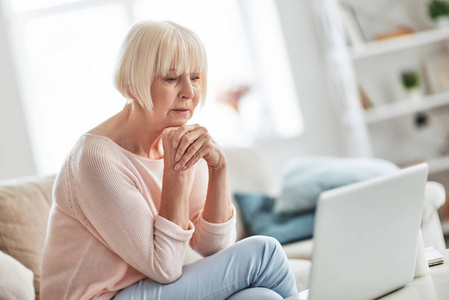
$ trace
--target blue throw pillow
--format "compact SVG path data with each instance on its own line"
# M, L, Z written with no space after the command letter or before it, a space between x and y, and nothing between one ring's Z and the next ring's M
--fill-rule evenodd
M278 213L295 213L307 211L315 209L317 201L321 192L349 184L366 180L379 176L393 173L398 170L397 166L390 162L385 160L372 158L348 158L326 157L303 157L291 162L284 177L281 195L275 204L274 211Z
M239 207L243 222L246 228L251 235L264 235L276 238L281 244L285 244L309 238L313 236L314 216L313 210L302 214L280 214L273 211L274 204L276 199L262 194L244 193L235 193L234 197Z

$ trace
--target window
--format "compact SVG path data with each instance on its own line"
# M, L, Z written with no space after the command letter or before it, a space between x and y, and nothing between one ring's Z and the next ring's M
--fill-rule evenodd
M97 0L82 1L42 0L5 0L12 30L11 36L24 104L34 155L40 174L56 173L67 154L80 135L118 112L126 102L114 88L112 82L113 67L122 41L127 31L133 23L144 19L171 20L190 28L198 34L206 46L209 64L208 75L209 84L206 105L197 111L192 121L205 125L222 146L246 145L265 140L290 137L300 134L303 126L294 84L276 11L274 0L254 1L222 0L218 1L196 0L157 1ZM237 106L229 106L222 100L224 90L240 89L246 91Z

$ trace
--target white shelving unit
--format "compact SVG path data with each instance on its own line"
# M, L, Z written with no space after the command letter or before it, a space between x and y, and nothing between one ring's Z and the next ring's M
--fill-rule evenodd
M422 78L428 79L426 84L436 83L432 77L437 74L443 74L441 78L445 78L444 71L433 69L432 65L441 51L449 53L449 27L425 30L404 36L381 41L363 42L365 37L394 31L394 27L405 26L411 28L431 26L427 14L427 2L395 1L380 2L364 0L329 0L336 6L341 23L346 30L347 37L342 36L343 42L349 41L358 46L351 48L342 47L348 58L341 64L347 67L346 63L351 64L355 81L351 91L357 93L356 89L359 85L374 105L370 110L364 110L357 105L356 99L349 99L346 103L354 112L359 110L363 120L357 124L367 135L366 139L357 139L358 143L367 144L374 156L389 159L395 162L410 165L427 160L429 167L429 174L446 186L446 193L449 182L449 155L443 155L447 152L449 128L449 115L444 115L449 109L449 91L433 94L425 94L417 100L405 99L405 93L400 85L400 73L408 69L419 70ZM430 123L423 127L411 118L419 112L428 112ZM443 219L443 231L448 241L449 235L449 222L446 203L446 220ZM353 13L342 13L342 3L351 8ZM444 68L444 58L436 64ZM342 67L341 78L344 78L345 71ZM426 74L421 71L424 63ZM329 16L330 23L335 20ZM349 88L351 83L344 86Z
M383 41L373 41L349 50L349 56L353 65L361 62L364 60L374 58L378 60L383 55L387 56L391 54L395 54L400 51L407 51L413 48L430 46L440 42L449 41L449 28L439 28L415 33L402 37L395 38ZM370 109L362 112L367 127L369 132L370 126L397 118L428 110L449 106L449 92L443 92L438 94L424 95L419 100L401 99L396 99L388 103L377 105ZM429 159L430 174L449 171L449 157L438 157Z

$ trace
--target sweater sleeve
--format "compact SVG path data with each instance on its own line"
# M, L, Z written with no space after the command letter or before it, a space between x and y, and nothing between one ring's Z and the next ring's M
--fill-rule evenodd
M191 248L203 256L209 256L216 253L225 248L235 243L236 237L236 214L234 206L232 208L232 217L227 221L223 223L211 223L205 220L202 216L202 209L198 214L198 216L195 220L195 232L190 242Z
M184 255L194 231L194 226L191 222L188 231L172 222L152 212L146 200L136 186L134 175L130 169L113 152L109 153L100 148L85 152L73 165L72 172L72 180L74 185L75 199L78 203L80 208L79 218L94 236L134 268L146 276L160 283L169 283L175 281L181 276Z

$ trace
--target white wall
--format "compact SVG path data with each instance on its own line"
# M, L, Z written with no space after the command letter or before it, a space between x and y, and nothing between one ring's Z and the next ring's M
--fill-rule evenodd
M274 165L282 167L285 161L292 157L306 155L344 155L344 145L341 125L337 120L330 96L331 91L327 80L324 52L317 35L318 29L313 13L312 0L277 0L278 9L283 29L297 88L298 95L304 120L305 129L302 135L293 139L264 145L263 150L274 159Z
M36 170L26 127L23 111L21 106L20 97L17 86L15 72L12 64L5 19L3 17L0 5L0 103L0 179L29 175L35 174Z
M330 86L326 70L323 48L317 35L318 28L313 15L312 0L277 0L277 5L284 33L291 64L304 121L304 132L298 137L287 140L281 140L270 143L259 145L250 149L226 149L227 156L230 167L230 182L232 189L244 191L249 189L276 195L281 187L282 173L286 163L292 158L307 155L316 155L345 156L345 143L340 124L337 120L332 104ZM283 74L276 74L276 76L283 76ZM250 165L252 170L247 170Z
M274 176L278 177L280 171L285 162L292 157L304 155L344 155L342 136L330 99L330 93L326 79L323 50L316 35L316 26L312 13L312 0L278 0L277 4L294 75L305 125L305 130L301 136L290 140L279 141L261 146L260 150L266 156L270 158L270 163L274 168ZM0 15L0 77L1 86L0 103L0 178L34 174L35 170L25 123L21 107L10 56L7 50L7 43L4 20Z
M331 98L331 92L325 65L324 50L317 35L319 31L313 13L312 0L277 0L280 17L282 24L294 75L305 124L305 131L301 136L290 143L300 155L344 155L344 144L340 124L337 120Z

